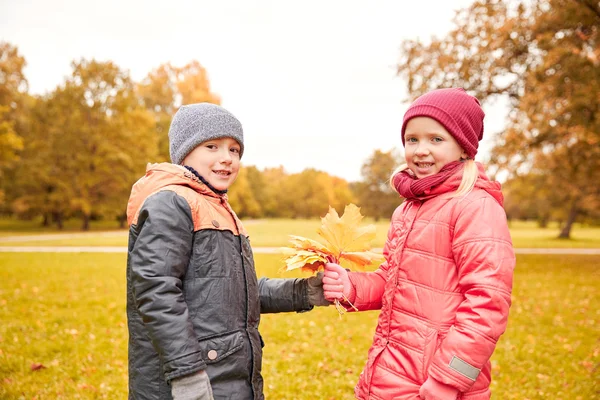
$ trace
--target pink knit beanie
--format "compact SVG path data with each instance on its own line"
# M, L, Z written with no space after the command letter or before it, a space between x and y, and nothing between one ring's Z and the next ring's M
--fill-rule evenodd
M462 88L451 88L434 90L417 98L411 105L404 116L402 128L402 141L404 146L405 142L404 136L406 127L409 120L416 117L427 117L437 120L453 136L471 159L476 155L479 142L482 138L484 113L477 98L470 95Z

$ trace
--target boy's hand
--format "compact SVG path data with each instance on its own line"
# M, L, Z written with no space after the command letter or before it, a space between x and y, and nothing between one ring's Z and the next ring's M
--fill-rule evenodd
M353 302L355 297L353 287L349 279L347 271L339 265L334 263L327 263L324 270L323 285L324 295L327 300L332 301L336 300L341 301L349 300L349 301Z
M171 389L173 400L214 400L211 385L206 371L203 370L187 376L175 379L171 383Z
M312 306L327 306L331 305L331 302L327 301L324 296L323 283L323 273L319 272L316 276L312 276L307 279L307 288L309 304Z

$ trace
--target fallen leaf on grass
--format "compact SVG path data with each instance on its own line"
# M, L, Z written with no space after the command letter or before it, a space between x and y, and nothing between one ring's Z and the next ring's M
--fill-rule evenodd
M43 364L37 363L32 363L30 367L31 371L38 371L46 368Z

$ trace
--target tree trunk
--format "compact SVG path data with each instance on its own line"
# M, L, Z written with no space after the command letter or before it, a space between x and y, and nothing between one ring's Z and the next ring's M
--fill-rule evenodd
M61 230L64 228L62 214L58 212L54 212L53 215L54 222L56 222L58 229Z
M88 231L89 230L90 220L90 216L86 214L84 214L83 217L83 221L82 228L80 228L84 231Z
M48 227L50 224L50 215L48 213L44 213L43 215L43 219L42 226L44 227Z
M123 214L119 216L119 225L121 229L122 229L126 228L126 218L127 220L126 214Z
M573 202L566 222L563 226L561 231L558 237L560 239L570 239L570 233L572 226L575 221L579 211L576 202Z

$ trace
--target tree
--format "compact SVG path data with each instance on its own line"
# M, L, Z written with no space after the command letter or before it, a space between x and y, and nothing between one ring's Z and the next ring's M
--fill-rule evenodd
M28 87L28 83L24 75L23 70L26 64L24 57L20 55L17 48L6 42L0 42L0 105L9 108L6 112L9 117L13 115L21 104L19 94L27 93Z
M353 196L348 184L345 180L330 175L324 172L309 168L299 173L293 174L286 177L281 184L276 197L278 206L280 210L279 216L290 218L303 218L322 217L328 212L329 206L334 207L339 213L343 213L344 207L348 203L353 202Z
M364 215L373 217L377 221L381 218L391 218L392 214L395 209L402 201L397 193L392 188L389 183L391 175L398 166L400 157L392 151L384 152L380 150L375 150L373 154L366 160L361 169L362 180L355 185L353 191L358 199L358 203L361 207L361 211Z
M263 210L264 216L273 218L282 217L291 218L293 213L286 205L289 203L289 197L284 188L285 184L289 177L282 166L274 168L267 168L261 172L262 179L254 174L249 174L254 189ZM256 187L264 182L264 190L261 190Z
M83 219L82 229L88 230L91 217L120 218L122 222L131 185L142 175L146 164L154 159L156 154L156 138L153 118L139 103L134 91L134 86L128 74L111 62L83 61L73 63L73 74L51 94L37 99L34 111L31 116L31 128L26 137L23 160L14 176L19 185L13 207L21 215L41 214L52 217L61 228L64 217L79 216ZM33 170L35 174L35 179L28 178Z
M241 167L236 180L228 191L228 199L233 209L240 218L257 218L261 216L262 212L260 204L255 197L249 178L248 179L249 172L247 168Z
M276 179L268 180L266 176L268 169L263 172L259 170L256 166L247 166L245 169L247 174L247 178L254 197L260 206L261 212L257 217L275 217L277 214L277 205L274 196L277 190L276 184L277 180Z
M23 142L21 134L24 128L24 122L26 115L25 104L27 100L27 81L23 72L26 62L24 58L18 53L18 49L6 42L0 42L0 182L4 182L0 186L0 205L4 204L4 193L11 187L5 177L8 170L12 168L19 159L19 152L23 147Z
M568 239L573 223L579 215L596 212L597 201L588 201L600 196L600 187L590 183L600 181L600 169L597 161L600 157L600 15L600 3L589 0L535 0L531 1L481 0L456 14L454 29L443 39L435 38L427 45L411 40L403 42L398 73L407 77L408 89L412 96L417 96L433 88L459 86L471 92L481 100L503 95L508 98L512 107L506 129L498 138L492 154L492 163L513 177L525 173L534 168L550 178L545 181L549 189L569 188L561 207L568 215L559 237Z
M9 108L8 106L0 106L0 179L2 176L2 171L9 167L19 159L17 152L23 148L23 142L21 137L15 131L15 122L8 118Z
M229 199L232 206L240 216L248 216L253 218L270 217L279 217L281 209L278 203L280 196L282 182L288 177L282 167L266 169L262 172L255 166L244 166L241 170L240 175L243 180L239 182L240 176L231 187ZM245 207L239 197L247 195L250 197L244 201L250 202L250 208L254 211L242 214L238 210Z
M52 219L62 230L64 218L71 216L69 201L72 189L63 178L62 174L66 171L66 163L70 158L67 152L69 147L61 145L61 129L62 117L59 105L53 101L53 95L35 98L29 116L29 129L25 132L23 137L25 145L21 154L21 160L10 176L13 183L11 194L11 207L13 212L19 216L29 218L39 215L44 216L44 225L48 225ZM36 179L31 179L33 170Z
M510 179L503 184L504 206L509 221L513 219L528 220L536 220L541 228L546 228L552 217L552 210L559 201L553 194L547 190L547 185L545 175L535 171L531 171L526 175L522 175L516 176ZM542 193L546 196L540 197Z
M195 60L180 68L173 66L169 63L163 64L153 70L137 86L137 90L145 107L153 114L156 126L155 130L158 138L159 153L158 161L170 161L169 151L168 132L171 120L174 114L182 104L205 102L220 104L220 98L210 90L210 86L206 70Z
M334 176L325 175L328 177L324 183L330 190L329 192L329 203L340 215L343 214L346 205L356 202L355 196L350 187L349 183L344 179ZM326 214L320 214L317 216L322 217Z

